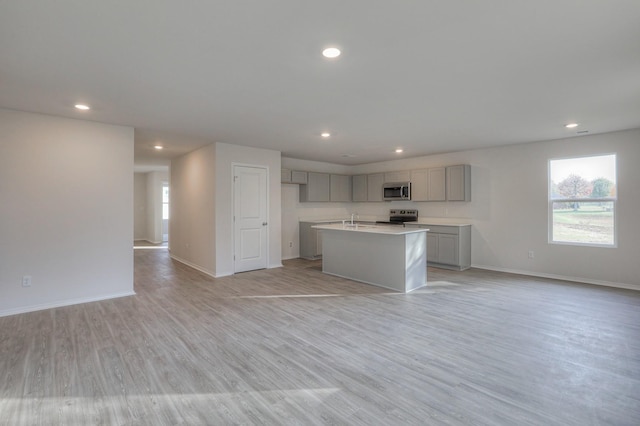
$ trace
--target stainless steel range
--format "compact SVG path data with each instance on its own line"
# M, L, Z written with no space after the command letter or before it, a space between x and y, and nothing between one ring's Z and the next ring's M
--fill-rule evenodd
M389 221L378 221L375 223L383 224L402 225L406 222L414 222L418 220L418 210L398 209L390 209Z

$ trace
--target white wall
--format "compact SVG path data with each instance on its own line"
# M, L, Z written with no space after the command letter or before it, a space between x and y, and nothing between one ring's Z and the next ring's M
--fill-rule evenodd
M169 247L171 256L208 274L215 276L216 272L215 247L215 213L216 197L215 184L216 180L215 165L215 145L213 144L196 150L178 158L172 160L170 178L171 197L170 201L169 230L170 236Z
M640 289L640 265L637 260L637 243L640 239L640 229L637 218L640 207L640 192L636 186L640 180L640 169L637 165L640 154L640 129L627 131L577 137L560 140L516 145L391 161L350 167L350 174L358 174L397 170L406 170L465 163L472 165L472 202L406 202L350 203L343 205L315 203L309 208L303 203L294 203L292 191L282 198L290 203L282 205L283 211L294 210L289 216L307 216L311 210L316 219L321 217L334 218L337 208L368 217L387 216L390 208L418 208L420 217L472 223L472 263L478 267L543 276L557 277L600 284L615 285ZM548 160L552 158L593 155L614 152L618 154L618 192L619 200L617 210L618 248L585 247L549 244L547 240L547 192ZM282 234L291 239L298 224L287 221ZM535 259L528 259L528 250L535 251Z
M147 173L147 228L146 239L153 243L161 243L163 239L162 232L162 184L168 180L168 174L165 172L160 172L156 171Z
M233 165L264 166L268 171L268 235L269 241L267 263L268 268L281 267L281 239L282 235L281 220L281 154L277 151L220 143L216 143L216 276L232 275L234 271L233 250L233 198L232 189Z
M281 231L280 172L281 165L279 152L220 143L216 143L199 149L173 160L171 164L170 249L172 257L215 277L234 274L233 249L233 235L232 172L234 164L244 165L265 166L268 170L269 202L268 219L269 244L267 261L269 268L281 266Z
M40 309L133 294L133 258L132 249L133 225L133 128L6 110L0 110L0 295L0 316ZM32 286L25 288L20 285L23 275L32 276Z
M134 240L147 240L147 178L146 173L134 173Z
M154 171L156 172L140 172L134 173L134 240L145 240L154 243L160 243L163 239L162 198L162 191L163 183L169 181L169 174L166 172Z

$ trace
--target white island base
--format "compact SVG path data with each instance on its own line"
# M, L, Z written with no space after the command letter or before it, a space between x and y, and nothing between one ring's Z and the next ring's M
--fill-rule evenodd
M322 264L323 272L330 274L406 293L426 285L427 281L426 254L426 229L411 229L395 226L345 226L338 224L320 225L313 227L322 231Z

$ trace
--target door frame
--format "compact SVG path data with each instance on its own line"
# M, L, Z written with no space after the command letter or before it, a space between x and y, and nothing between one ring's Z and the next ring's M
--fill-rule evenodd
M270 185L270 170L268 166L259 164L232 162L231 165L231 215L230 215L232 234L231 256L233 265L233 274L236 274L236 262L235 258L237 241L236 242L235 221L235 170L236 166L263 169L266 173L266 192L265 196L266 206L266 219L267 223L266 230L266 262L265 269L268 269L270 257L270 234L271 229L270 206L270 193L269 189Z

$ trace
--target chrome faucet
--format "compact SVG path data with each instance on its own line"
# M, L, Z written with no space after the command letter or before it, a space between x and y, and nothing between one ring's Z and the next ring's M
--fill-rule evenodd
M355 224L354 223L354 213L352 213L351 216L351 225Z

